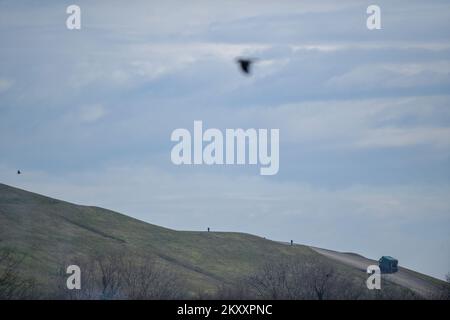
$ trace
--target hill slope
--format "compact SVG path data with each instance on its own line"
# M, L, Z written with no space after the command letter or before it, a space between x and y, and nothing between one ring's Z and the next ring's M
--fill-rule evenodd
M424 275L408 269L400 267L398 272L391 274L383 274L384 279L410 289L421 296L432 298L438 292L444 284L439 280L426 275ZM377 265L378 261L373 260L353 253L345 253L319 248L311 247L313 250L322 255L330 258L362 272L366 270L369 265Z
M191 294L202 292L213 292L220 284L236 282L242 277L252 273L269 261L279 261L291 257L301 259L313 256L323 256L310 248L302 245L290 246L248 234L217 232L198 232L176 231L143 222L110 210L94 207L77 205L47 197L5 185L0 183L0 247L10 248L29 257L25 270L38 280L41 287L50 290L53 284L56 270L69 260L76 265L77 259L99 253L121 250L131 257L149 255L161 262L168 268L181 275L186 279ZM329 264L335 264L350 275L364 281L365 274L338 261L329 258Z

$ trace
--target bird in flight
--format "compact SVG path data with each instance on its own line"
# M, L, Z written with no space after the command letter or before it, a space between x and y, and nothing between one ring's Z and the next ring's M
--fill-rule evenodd
M236 61L239 65L242 72L245 74L249 75L251 71L251 66L256 60L257 59L243 58L237 58Z
M19 170L17 170L17 174L21 174L21 171Z

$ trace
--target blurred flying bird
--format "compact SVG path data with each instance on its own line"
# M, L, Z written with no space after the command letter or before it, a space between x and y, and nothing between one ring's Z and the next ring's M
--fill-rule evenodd
M237 58L236 61L239 65L242 72L245 74L249 75L251 70L251 66L256 60L257 59L241 58Z
M19 170L18 169L17 174L21 174L21 171Z

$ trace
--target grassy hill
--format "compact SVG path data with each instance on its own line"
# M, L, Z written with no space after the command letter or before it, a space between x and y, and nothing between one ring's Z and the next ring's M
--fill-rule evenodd
M201 294L214 292L220 285L237 283L242 278L255 272L270 261L281 261L288 258L305 259L312 257L318 257L353 278L365 281L365 274L322 256L308 247L299 245L290 246L249 234L222 232L198 232L176 231L143 222L116 212L96 207L78 205L54 199L5 185L0 183L0 248L10 248L26 257L22 266L23 270L27 275L36 279L39 290L43 295L51 291L55 285L57 270L68 262L76 264L79 259L86 259L98 253L121 252L132 259L141 256L150 256L172 271L186 280L189 294L194 297Z

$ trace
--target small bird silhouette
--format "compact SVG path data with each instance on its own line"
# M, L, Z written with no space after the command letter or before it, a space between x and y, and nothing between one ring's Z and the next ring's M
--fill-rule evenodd
M18 169L17 174L21 174L21 171L19 170Z
M257 59L243 58L237 58L236 61L239 65L242 72L245 74L249 75L251 71L251 66L256 60Z

